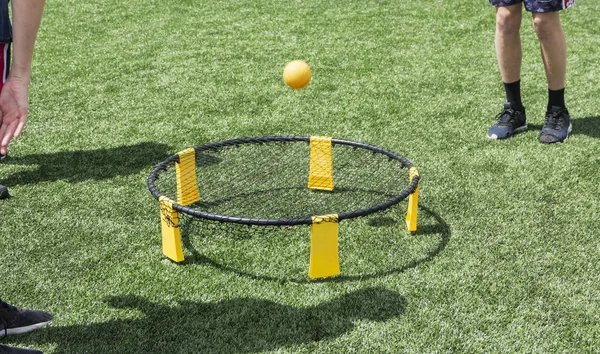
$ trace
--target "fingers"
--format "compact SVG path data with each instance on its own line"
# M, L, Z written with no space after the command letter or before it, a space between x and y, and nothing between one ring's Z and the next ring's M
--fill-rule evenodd
M6 130L7 130L7 126L4 124L0 124L0 155L5 155L7 154L7 150L5 146L3 146L1 142L5 139L3 138Z
M16 120L7 125L8 124L3 124L0 128L0 155L6 155L7 153L8 146L13 137L16 137L15 133L17 129L20 124L20 121ZM22 131L22 126L21 129Z
M27 120L26 115L19 120L19 121L15 130L14 135L13 133L14 138L16 138L20 136L23 130Z

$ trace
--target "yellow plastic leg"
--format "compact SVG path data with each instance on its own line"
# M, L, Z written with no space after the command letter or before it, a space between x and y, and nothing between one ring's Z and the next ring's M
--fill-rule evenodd
M408 203L408 207L406 219L406 223L408 231L413 232L417 231L417 223L418 205L418 201L419 187L417 184L417 187L413 193L409 195ZM409 171L409 182L413 183L412 182L413 178L419 175L418 170L413 166Z
M338 251L338 214L331 214L333 215L313 216L313 222L311 226L311 240L310 261L308 274L310 278L320 278L332 276L340 274L339 258Z
M310 166L308 188L313 189L332 191L334 189L333 172L332 149L331 138L329 137L312 136L310 139Z
M178 153L179 157L179 161L176 165L177 195L178 204L185 206L189 205L200 200L197 184L196 174L195 151L193 148L189 148Z
M180 229L178 226L179 219L177 211L172 208L173 201L163 196L159 199L161 210L161 222L162 240L163 254L169 258L176 262L182 262L184 259L183 251L181 243Z

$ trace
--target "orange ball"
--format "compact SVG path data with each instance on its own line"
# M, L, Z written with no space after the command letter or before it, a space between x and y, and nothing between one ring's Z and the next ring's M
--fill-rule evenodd
M283 79L286 84L290 87L294 89L301 89L305 87L310 83L312 75L310 68L304 61L300 60L294 60L287 64L284 70L283 75Z

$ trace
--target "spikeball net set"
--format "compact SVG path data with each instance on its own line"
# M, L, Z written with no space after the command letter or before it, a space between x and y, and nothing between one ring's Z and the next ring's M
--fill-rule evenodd
M308 274L310 278L321 278L340 274L338 247L338 225L341 221L362 217L387 210L408 197L406 221L408 231L415 232L417 227L419 172L405 157L379 147L363 143L318 136L269 136L256 138L244 138L211 143L184 150L166 159L153 169L148 178L148 188L160 205L163 254L177 263L184 260L180 230L192 222L200 223L203 235L222 232L238 237L261 230L285 229L299 225L310 225L310 257Z

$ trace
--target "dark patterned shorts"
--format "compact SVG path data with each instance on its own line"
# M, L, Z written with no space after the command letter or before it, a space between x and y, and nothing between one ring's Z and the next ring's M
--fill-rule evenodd
M526 10L530 12L553 12L558 11L569 8L574 6L576 0L489 0L490 4L497 7L515 5L520 3L524 3Z

